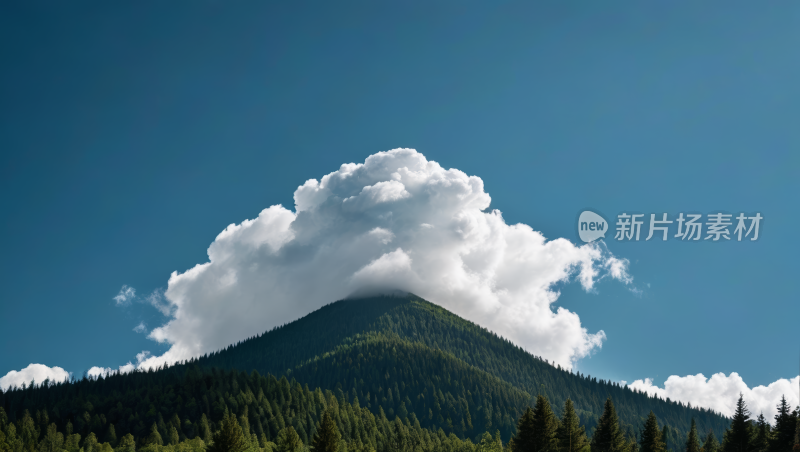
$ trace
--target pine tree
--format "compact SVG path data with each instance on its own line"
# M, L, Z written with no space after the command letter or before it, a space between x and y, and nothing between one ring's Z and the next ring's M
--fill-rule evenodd
M5 452L11 450L10 445L7 444L6 440L6 436L4 432L4 426L2 422L0 422L0 451Z
M671 452L670 445L670 436L671 432L669 427L665 424L662 430L661 435L662 441L664 444L664 450L668 452Z
M391 424L391 430L386 442L387 442L385 450L393 452L402 452L407 450L411 445L411 439L406 428L398 416Z
M47 432L39 443L38 448L39 452L61 452L64 442L63 434L58 432L56 425L53 423L47 427Z
M493 438L488 432L484 432L479 443L476 448L476 452L503 452L502 442L500 440L498 431L497 437Z
M723 452L752 452L752 447L749 426L750 415L741 393L737 403L736 410L729 427L724 438L722 448Z
M72 434L67 434L64 445L64 449L70 452L78 452L80 448L81 435L77 433ZM68 427L67 432L71 431L71 423L68 423Z
M276 443L277 447L276 452L297 452L303 450L303 444L298 434L292 426L288 426L279 432Z
M777 406L778 412L775 416L775 426L772 437L769 444L768 452L787 452L791 450L794 444L797 419L796 414L791 412L784 395Z
M169 423L174 426L175 426L179 433L180 435L181 429L181 423L180 418L177 413L174 413L170 419Z
M800 408L799 408L795 411L797 419L796 426L795 439L795 443L793 448L793 452L800 452Z
M700 448L699 439L697 433L696 424L694 418L692 418L690 430L687 436L686 448L686 452L700 452Z
M560 452L588 452L590 445L585 431L585 427L580 425L580 421L574 409L574 405L571 399L567 399L564 406L563 415L558 430L557 435Z
M98 442L94 433L90 432L85 440L84 439L83 448L84 452L96 452L100 451Z
M212 443L207 450L209 452L244 452L248 446L241 429L234 415L229 414L223 418L220 428L212 437Z
M117 439L115 431L115 428L113 424L109 424L109 428L108 429L105 437L105 441L109 443L111 446L115 446L117 443Z
M5 442L8 447L7 451L14 452L21 452L23 449L23 444L21 439L16 434L16 428L13 423L9 423L6 428L5 434L6 434Z
M31 417L28 410L26 409L23 414L23 418L19 422L19 430L17 434L23 445L23 447L26 451L31 452L35 449L37 440L40 432L36 428L35 423Z
M513 440L512 447L513 452L529 452L534 450L535 444L534 412L529 406L517 422L517 433Z
M702 452L719 452L720 446L719 448L719 443L714 434L710 429L706 437L702 448Z
M167 437L168 440L169 438L169 432L164 421L162 414L159 411L157 421L157 427L158 431L162 438Z
M117 452L135 452L136 448L134 437L129 433L122 437L117 448Z
M151 428L150 433L145 439L144 444L149 445L156 445L163 446L163 440L158 430L156 423L154 423Z
M204 412L199 423L199 435L204 442L210 443L212 439L212 433L208 423L208 420Z
M626 452L627 448L627 444L623 435L620 430L618 417L610 396L605 403L604 411L599 420L594 434L591 441L591 452Z
M642 430L640 442L641 447L640 452L665 452L665 447L661 436L661 432L658 427L657 419L652 410L649 414Z
M180 441L179 435L174 425L172 425L171 427L170 425L169 441L170 445L177 445Z
M558 452L558 441L557 436L558 422L545 395L539 395L533 413L534 448L531 452Z
M339 443L341 436L335 423L331 415L327 409L323 414L320 424L312 441L312 445L315 452L337 452L339 447Z
M766 421L762 412L758 417L756 423L756 435L753 441L753 452L764 452L768 449L769 445L770 435L770 426Z

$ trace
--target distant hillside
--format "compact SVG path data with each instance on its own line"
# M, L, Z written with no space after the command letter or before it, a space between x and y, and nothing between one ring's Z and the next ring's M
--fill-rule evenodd
M289 376L309 385L342 390L350 401L356 399L375 412L380 407L388 414L415 413L422 426L472 438L485 430L499 429L506 440L513 432L516 420L524 406L533 403L530 396L542 393L547 395L558 415L567 397L574 401L582 422L591 433L607 397L612 397L621 421L630 433L636 433L651 410L671 429L670 447L679 451L693 417L702 433L712 429L720 439L730 420L712 411L688 407L678 402L661 400L603 380L573 373L551 365L491 332L418 297L411 295L407 297L384 297L337 301L298 320L199 359L199 366L236 369Z

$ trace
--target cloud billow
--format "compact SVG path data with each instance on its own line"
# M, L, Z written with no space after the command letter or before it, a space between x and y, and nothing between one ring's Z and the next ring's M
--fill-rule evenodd
M729 417L733 416L738 398L741 393L753 419L759 414L763 413L768 421L772 423L777 411L777 405L781 397L785 397L790 408L796 407L800 402L800 392L798 388L800 384L800 376L789 379L779 379L765 386L761 385L750 388L736 371L726 375L720 372L707 378L702 374L683 376L672 375L665 382L663 388L659 387L649 378L634 381L629 387L664 399L668 398L697 406L709 408Z
M12 370L0 379L0 390L6 391L10 388L33 384L40 385L47 381L51 383L62 382L69 379L70 373L60 367L56 366L50 367L42 364L32 363L19 371Z
M172 345L167 354L142 361L143 367L172 362L216 350L242 339L296 319L325 304L342 298L399 290L416 294L513 340L532 352L568 367L603 344L604 331L589 333L581 324L578 315L563 308L551 308L559 295L552 285L576 277L587 291L603 276L628 282L627 261L614 258L600 244L577 246L565 239L547 241L542 234L523 224L507 225L499 211L489 209L491 199L479 177L469 176L456 169L445 169L412 149L397 149L369 156L363 164L346 164L319 180L308 180L294 192L295 212L276 204L262 211L257 218L230 225L218 235L208 250L209 261L171 276L163 298L172 319L149 333L152 339Z

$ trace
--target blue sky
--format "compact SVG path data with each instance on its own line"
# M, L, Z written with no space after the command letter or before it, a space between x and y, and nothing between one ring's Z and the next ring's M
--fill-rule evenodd
M750 387L797 376L797 241L800 146L800 64L796 52L800 6L795 2L660 3L452 2L390 4L386 2L289 3L209 2L7 3L0 7L0 200L3 256L0 279L0 375L38 362L80 374L91 366L120 366L145 349L157 355L168 349L132 329L142 321L151 330L169 319L145 303L120 309L112 300L124 283L143 294L166 288L169 275L208 261L206 251L219 232L277 203L291 209L296 187L380 151L401 147L417 149L428 159L479 177L508 224L526 223L549 239L564 237L577 243L576 216L587 207L603 213L612 224L617 213L760 212L763 218L758 242L606 242L612 254L628 260L638 295L617 281L603 280L588 294L576 283L563 285L557 304L577 313L588 332L605 331L607 338L598 352L577 362L579 371L615 381L651 378L660 386L668 376L738 372Z

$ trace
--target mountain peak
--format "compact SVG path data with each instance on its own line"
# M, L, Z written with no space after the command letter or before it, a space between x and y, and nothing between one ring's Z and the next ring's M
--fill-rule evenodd
M375 412L380 408L387 413L413 412L423 427L472 437L490 424L508 438L514 430L516 421L525 407L533 404L531 395L546 394L558 414L567 398L572 399L582 423L590 430L603 410L603 402L609 397L613 398L621 420L632 436L638 428L641 421L651 411L681 434L688 431L692 416L704 431L712 429L721 436L728 420L715 413L653 398L613 382L598 380L551 365L496 334L414 294L405 292L374 296L352 297L329 304L297 320L200 359L197 364L206 367L228 368L287 376L313 387L339 389ZM476 417L482 418L480 427L474 422Z

